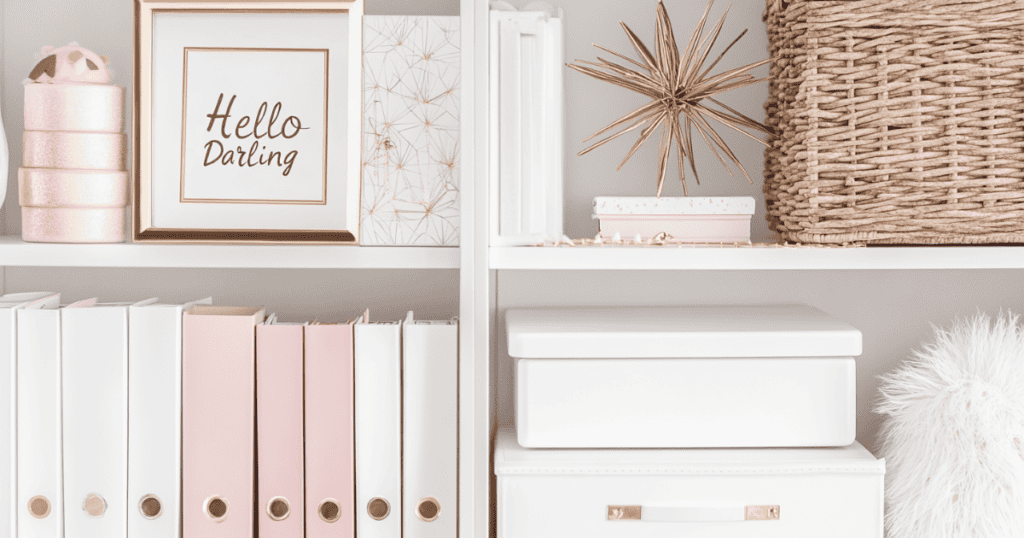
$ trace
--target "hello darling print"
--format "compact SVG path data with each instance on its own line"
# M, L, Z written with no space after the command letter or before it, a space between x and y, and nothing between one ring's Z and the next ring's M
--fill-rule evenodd
M184 60L184 98L183 102L181 203L241 203L326 204L327 186L328 51L324 49L251 49L186 48Z

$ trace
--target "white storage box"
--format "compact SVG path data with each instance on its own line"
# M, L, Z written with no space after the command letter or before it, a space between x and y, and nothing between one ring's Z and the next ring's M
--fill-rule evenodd
M535 448L678 448L823 447L851 445L856 437L856 369L853 357L861 354L861 332L814 308L798 306L748 307L548 309L511 309L506 313L509 353L515 360L516 421L520 445Z
M751 219L755 209L755 200L751 197L596 197L594 201L594 218L599 220L600 236L605 240L612 239L617 232L622 239L631 239L638 235L645 241L665 232L674 241L698 243L749 242L751 235Z
M535 450L520 448L511 429L498 434L494 466L497 477L498 538L560 538L576 536L591 538L674 538L687 537L742 538L882 538L885 460L877 460L858 443L845 448L737 450Z

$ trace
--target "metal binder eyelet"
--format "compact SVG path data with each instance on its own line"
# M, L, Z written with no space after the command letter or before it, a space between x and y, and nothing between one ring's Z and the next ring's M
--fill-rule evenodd
M420 500L416 508L416 514L418 518L425 522L432 522L438 519L440 512L440 505L438 500L432 497L428 497Z
M274 521L282 521L288 518L291 512L290 503L283 497L278 496L271 499L267 504L267 513L270 519Z
M49 516L51 509L51 504L47 497L40 495L31 498L28 502L28 509L30 514L37 519L44 519Z
M162 503L159 498L155 495L150 494L145 496L140 500L139 509L144 518L152 520L158 518L162 513Z
M378 497L370 500L367 506L368 513L372 519L380 521L388 517L390 510L390 505L387 500Z
M619 521L642 520L642 507L638 505L608 505L607 518L610 521Z
M750 521L774 521L780 519L780 506L776 505L754 505L745 507L745 520Z
M83 502L82 508L89 516L96 517L102 517L105 513L107 509L107 504L105 500L101 495L94 493L89 493Z
M339 502L333 499L325 499L319 506L317 512L320 518L327 523L334 523L340 520L341 514L341 508Z
M215 522L222 522L228 518L229 506L226 500L219 496L211 496L204 503L204 513L210 517Z

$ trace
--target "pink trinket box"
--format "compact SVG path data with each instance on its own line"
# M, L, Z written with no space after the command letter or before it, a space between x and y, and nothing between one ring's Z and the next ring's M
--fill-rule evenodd
M599 220L600 234L603 240L613 239L617 233L622 239L632 239L638 235L646 241L663 233L676 241L697 243L750 242L750 223L755 207L754 197L689 197L667 198L643 197L597 197L594 201L594 218Z

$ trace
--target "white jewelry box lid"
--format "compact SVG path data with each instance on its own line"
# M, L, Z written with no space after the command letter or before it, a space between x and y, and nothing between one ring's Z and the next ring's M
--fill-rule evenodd
M856 474L885 475L885 460L876 458L859 443L839 448L709 449L525 449L518 444L513 428L503 428L498 433L495 452L495 473L500 476L521 475L728 475Z
M859 330L817 309L807 306L786 305L782 306L729 306L622 308L528 309L510 309L505 313L509 355L514 358L535 359L674 358L856 357L862 353L862 336Z
M619 215L753 215L755 211L755 199L751 197L667 197L663 198L653 197L594 197L594 216Z

